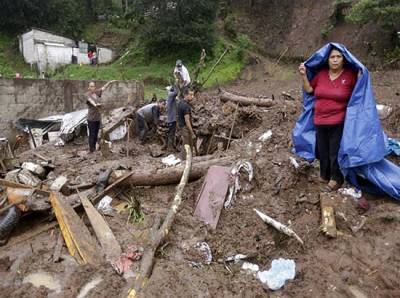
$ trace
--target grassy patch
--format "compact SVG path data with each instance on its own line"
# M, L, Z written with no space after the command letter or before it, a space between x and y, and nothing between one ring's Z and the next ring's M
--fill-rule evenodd
M19 51L18 43L18 39L9 37L8 36L0 35L0 74L4 77L10 78L15 77L15 73L19 73L25 78L37 78L37 75L34 70L31 69L29 65L25 63L22 55Z

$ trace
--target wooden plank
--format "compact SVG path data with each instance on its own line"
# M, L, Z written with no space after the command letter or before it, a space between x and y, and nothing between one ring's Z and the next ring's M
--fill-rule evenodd
M95 240L91 235L89 231L72 207L64 201L59 193L55 193L51 192L50 199L53 208L67 247L71 255L81 264L87 264L96 265L100 264L103 258L102 253Z
M210 225L214 230L218 223L219 217L222 210L229 184L230 167L215 166L211 166L208 171L196 204L196 208L194 214L196 216L206 223Z
M330 237L336 237L337 235L336 223L334 213L335 197L328 193L321 192L320 195L321 218L321 229L323 233Z
M96 235L99 242L106 256L107 261L112 262L119 258L122 253L122 250L119 244L110 228L105 220L92 204L87 197L78 193L80 197L83 206Z
M50 192L46 191L24 184L18 183L16 182L3 179L0 179L0 185L2 186L14 188L25 188L32 189L39 194L50 196Z

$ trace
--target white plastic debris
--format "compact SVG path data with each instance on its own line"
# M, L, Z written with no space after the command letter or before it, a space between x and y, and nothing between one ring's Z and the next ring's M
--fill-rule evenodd
M30 162L24 162L21 167L39 176L40 177L44 178L44 177L46 173L45 169L41 166L37 164Z
M362 197L362 191L354 188L340 188L339 190L338 188L338 193L339 193L345 196L352 197L352 198L357 200Z
M259 141L264 142L271 138L272 134L272 132L273 131L269 130L268 131L262 134L258 139Z
M239 254L226 258L226 260L224 261L228 262L232 262L232 260L235 264L237 263L241 260L248 258L248 256L242 254Z
M168 166L174 166L180 163L182 161L173 154L171 154L166 157L162 158L162 163Z
M277 290L284 286L287 280L293 280L295 277L295 268L296 266L294 260L280 258L276 260L272 260L271 269L266 271L261 271L257 273L257 277L263 284L264 288L273 290Z
M248 262L243 262L241 269L248 272L248 273L257 274L255 273L259 272L259 266L256 264L255 264Z
M52 191L61 191L65 185L66 185L68 181L67 177L63 176L58 176L55 181L51 184L50 189Z
M99 203L98 202L97 208L101 213L106 214L111 214L113 211L113 209L111 205L113 198L112 198L109 196L104 196Z
M241 189L240 180L240 170L243 169L247 172L249 177L248 180L250 182L252 181L254 173L253 172L253 168L251 163L247 161L245 161L239 160L231 170L231 175L233 182L231 186L229 188L229 192L228 197L224 204L224 208L229 208L232 206L237 194Z
M392 107L380 104L377 104L376 106L378 113L378 115L381 120L385 119L391 114L393 109Z
M127 128L125 124L123 124L119 126L110 133L110 141L120 140L124 138L127 132Z
M291 163L295 168L296 169L300 168L299 167L299 165L297 161L294 157L290 156L289 158Z

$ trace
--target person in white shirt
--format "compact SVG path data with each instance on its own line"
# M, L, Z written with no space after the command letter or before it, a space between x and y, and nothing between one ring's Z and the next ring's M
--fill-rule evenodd
M177 60L176 63L173 74L175 78L176 82L176 85L178 88L180 96L178 97L182 98L183 90L189 87L191 81L189 73L186 67L183 65L182 60Z

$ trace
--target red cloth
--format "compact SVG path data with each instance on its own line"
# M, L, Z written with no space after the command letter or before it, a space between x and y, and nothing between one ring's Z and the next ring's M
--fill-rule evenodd
M357 75L355 71L345 68L341 75L331 82L328 69L322 69L313 79L310 83L314 90L314 94L316 98L316 102L314 108L314 125L334 125L343 123L345 118L347 105L357 80Z

